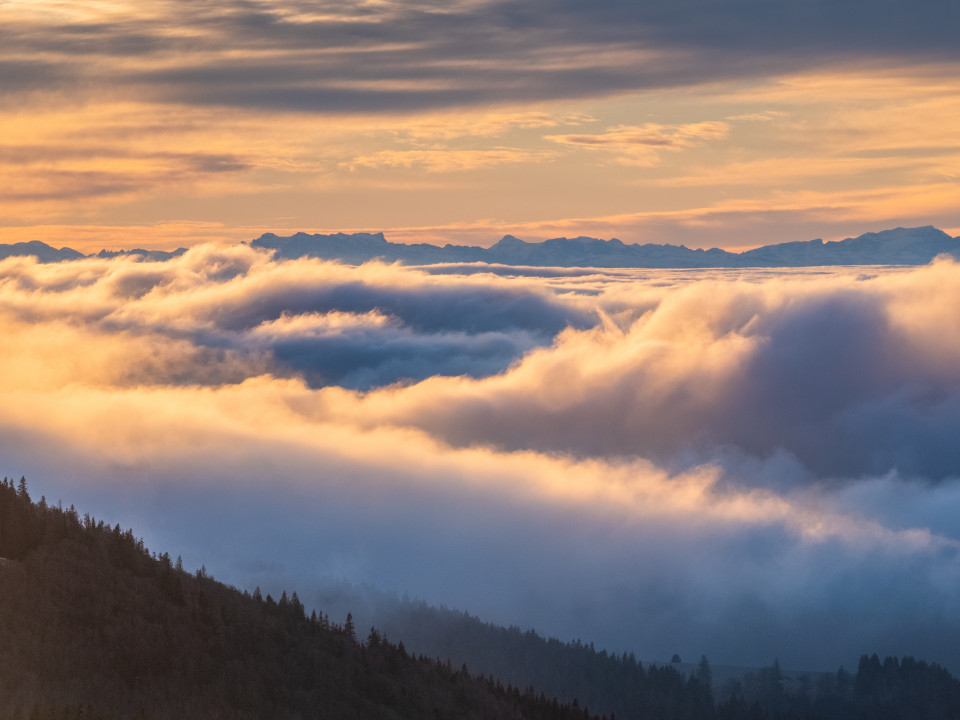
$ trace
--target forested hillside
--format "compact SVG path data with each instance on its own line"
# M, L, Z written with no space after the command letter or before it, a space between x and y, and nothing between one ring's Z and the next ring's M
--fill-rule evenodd
M476 670L522 686L532 685L549 695L570 701L574 699L596 711L615 714L617 718L674 717L688 712L693 717L709 716L712 705L708 665L692 680L673 666L645 666L638 661L633 653L618 655L595 649L591 643L561 641L555 638L545 638L533 631L487 623L462 611L433 607L422 601L404 600L368 589L343 588L335 597L328 598L334 607L354 606L358 616L375 619L376 625L392 637L401 638L414 651L451 661L455 665L466 663Z
M941 667L912 659L862 657L855 676L843 670L788 692L777 664L753 673L714 696L707 662L689 677L672 667L645 667L631 655L614 656L580 643L565 643L486 624L464 614L421 607L395 629L419 647L433 641L438 656L457 656L488 675L472 676L465 665L408 653L402 641L395 645L375 628L358 636L350 615L342 626L323 613L307 613L296 593L275 599L225 586L200 571L189 574L166 554L151 554L132 533L69 509L31 500L25 479L18 482L0 481L0 720L164 718L528 718L532 720L590 720L589 706L625 720L949 720L960 718L960 682ZM577 699L565 705L548 695Z
M350 618L342 627L321 613L307 616L296 594L274 598L240 592L208 578L203 570L190 575L166 554L152 555L133 534L74 511L31 502L25 481L15 484L5 480L0 486L0 649L0 718L40 720L46 718L374 718L485 718L582 720L591 717L585 710L468 674L466 669L407 654L402 643L395 645L373 630L358 639Z
M488 624L466 613L368 591L344 589L339 603L355 600L367 615L376 615L378 627L395 637L402 637L411 649L458 663L467 661L473 669L521 686L531 685L562 700L576 698L587 707L621 718L670 718L692 712L694 717L727 719L752 718L802 718L830 720L935 719L960 718L960 683L943 668L910 658L882 660L875 655L861 657L856 674L843 670L787 680L778 663L747 673L738 681L712 682L709 661L702 657L693 678L688 678L672 666L643 666L632 653L612 654L581 642L563 642L555 638L545 638L530 630Z

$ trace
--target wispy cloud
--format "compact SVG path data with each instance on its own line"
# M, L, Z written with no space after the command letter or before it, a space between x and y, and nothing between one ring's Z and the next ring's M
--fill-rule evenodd
M561 126L577 126L595 122L595 118L583 113L571 113L559 114L539 111L513 112L478 114L474 112L466 113L442 113L400 121L399 126L394 132L400 137L418 140L450 140L455 138L470 137L500 136L513 129L532 129L551 128Z
M592 149L600 149L615 153L617 161L623 164L645 166L659 163L662 151L674 151L688 148L706 141L724 139L729 133L729 124L721 121L713 121L669 126L650 123L639 126L622 125L609 128L604 133L588 134L549 135L545 138L556 143Z
M554 158L555 154L527 150L516 148L503 147L483 150L461 150L445 148L391 151L385 150L371 155L359 156L340 165L351 170L363 168L394 167L408 167L420 166L431 172L451 172L471 170L506 164L547 162Z

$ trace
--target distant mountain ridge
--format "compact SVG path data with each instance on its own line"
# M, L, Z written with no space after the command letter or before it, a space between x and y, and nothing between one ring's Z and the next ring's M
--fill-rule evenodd
M361 233L309 234L301 232L288 236L266 233L250 242L251 247L274 251L275 257L285 259L312 257L354 264L377 260L413 265L456 263L484 263L519 266L551 267L644 268L682 269L694 268L802 267L856 265L923 265L944 254L960 260L960 237L954 237L932 226L897 228L829 242L820 239L773 244L741 252L732 252L716 248L705 250L667 244L626 244L616 238L605 240L590 237L556 238L540 242L528 242L507 234L491 247L396 243L388 241L382 233ZM169 251L135 249L115 251L102 250L97 254L86 255L67 247L58 249L39 241L0 245L0 260L13 256L32 256L45 263L94 257L134 256L146 261L165 261L185 253L185 248Z
M183 254L188 250L182 247L172 251L148 250L138 248L130 250L101 250L97 253L92 253L87 255L68 247L56 248L41 241L33 241L8 244L0 244L0 260L12 257L35 257L40 263L53 263L83 259L88 257L107 258L122 256L134 256L146 261L165 261Z
M923 265L944 254L960 259L960 240L932 226L915 228L898 228L825 243L822 239L769 245L738 253L715 248L704 250L666 244L625 244L618 239L604 240L587 237L549 239L542 242L527 242L508 234L491 247L391 243L380 233L333 234L329 235L299 233L285 238L268 232L250 243L254 247L272 250L281 258L313 257L350 263L360 263L375 259L406 264L467 263L482 262L495 264L552 267L653 268L706 268L795 267L830 265Z
M57 249L40 241L30 241L10 244L0 244L0 260L10 257L19 256L32 256L44 263L81 259L85 257L82 253L66 247Z

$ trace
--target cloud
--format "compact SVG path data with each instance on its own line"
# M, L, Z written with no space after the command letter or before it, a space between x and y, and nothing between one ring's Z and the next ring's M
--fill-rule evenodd
M622 125L609 128L604 133L587 134L549 135L544 138L560 144L611 151L618 154L617 161L623 164L643 166L657 165L660 160L660 152L686 149L705 141L725 139L729 132L729 126L726 122L713 121L670 126L648 123L641 126Z
M73 265L57 265L42 269L27 259L0 267L0 283L8 290L4 305L14 323L88 323L98 341L113 342L114 336L144 336L131 350L137 353L154 344L151 361L110 363L131 382L206 382L218 372L210 364L221 365L229 377L236 377L228 366L249 361L251 375L270 370L281 375L296 373L321 386L332 382L362 388L404 380L447 374L489 374L501 371L530 348L549 343L553 335L567 325L585 327L593 322L592 312L556 298L531 284L518 287L516 283L444 279L379 265L366 266L361 274L331 263L274 263L249 247L218 248L203 246L176 260L162 264L121 261L86 260L76 267L88 268L78 275ZM192 357L197 374L191 374L176 352L168 359L169 342Z
M333 113L348 113L581 97L810 69L827 61L855 63L897 57L902 62L958 59L944 5L928 0L925 5L890 3L879 13L858 0L842 3L720 3L697 0L678 4L611 2L598 7L554 0L524 4L497 2L462 3L441 9L428 2L356 6L288 2L208 3L201 6L180 1L134 11L106 7L44 15L22 3L7 3L4 7L6 64L15 72L1 73L8 93L69 92L72 87L125 89L144 99L168 103ZM44 59L18 66L24 57Z
M409 167L420 166L431 172L451 172L471 170L506 164L546 162L554 158L556 154L507 147L479 150L462 150L441 147L433 149L403 150L384 150L371 155L359 156L340 165L353 171L363 168L398 167Z
M698 141L725 138L730 127L724 122L705 122L675 126L666 126L649 123L642 126L617 126L609 129L602 134L582 135L547 135L547 139L563 144L576 145L587 147L632 146L636 145L670 149L689 147Z
M206 182L205 192L218 183L229 182L252 168L250 160L230 152L208 152L158 151L151 147L134 148L115 145L40 143L27 143L0 146L0 186L9 203L0 211L0 218L18 221L42 208L43 213L51 206L76 208L77 204L90 201L109 201L114 203L166 190L191 188ZM239 184L234 180L234 190L239 189Z
M248 247L200 246L165 264L122 258L42 265L21 257L0 262L0 325L7 343L0 357L0 451L7 475L26 473L34 491L138 530L152 549L166 550L235 584L316 597L331 579L363 582L556 634L654 658L707 653L711 661L831 669L863 652L910 654L960 667L953 637L959 628L960 458L954 448L960 425L960 329L956 317L959 265L943 261L926 268L591 272L550 269L511 274L450 266L439 272L376 263L355 267L308 260L276 262Z
M640 455L668 463L688 452L708 457L722 447L735 448L752 457L766 457L780 450L790 453L819 479L898 472L938 480L960 475L960 457L945 437L960 430L958 375L947 360L955 349L956 324L946 311L957 299L943 278L956 272L953 265L938 266L914 275L893 293L885 289L893 277L859 280L842 274L817 281L800 273L779 292L767 283L698 282L675 290L661 302L649 285L639 292L628 284L609 285L595 302L613 319L586 331L565 331L551 347L532 352L510 374L479 382L482 393L468 381L438 379L382 396L358 399L357 417L414 424L454 444L489 443L508 450L532 448L547 452L571 452L581 456ZM921 333L910 318L920 310L913 298L927 282L947 285L933 302L942 314Z
M395 131L399 137L417 140L448 140L464 137L498 136L515 129L536 129L561 126L577 126L596 121L594 117L581 113L566 113L561 115L542 111L516 111L480 114L475 112L463 113L442 113L430 116L409 119L402 123Z

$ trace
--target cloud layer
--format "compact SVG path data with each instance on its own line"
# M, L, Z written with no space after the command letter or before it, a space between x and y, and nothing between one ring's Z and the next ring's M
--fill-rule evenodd
M358 400L359 416L410 422L455 444L488 443L505 448L574 453L579 456L642 455L666 463L691 453L708 458L722 448L760 459L785 450L820 480L896 471L908 476L939 480L958 473L960 455L949 438L960 429L957 357L960 328L949 312L960 300L952 283L953 265L937 265L916 276L855 279L842 275L819 278L802 275L778 282L732 283L723 278L674 289L665 297L621 283L605 289L595 302L609 314L605 322L586 332L566 332L549 348L532 353L512 373L482 382L436 379L422 385ZM923 283L942 287L933 299Z
M912 654L960 668L960 655L949 640L960 628L960 461L954 440L960 432L960 326L956 317L960 266L945 261L920 269L841 269L834 271L580 271L450 266L441 272L373 264L354 268L313 261L275 262L248 247L200 246L165 264L123 258L43 265L19 257L0 262L0 326L7 343L0 357L0 451L7 474L27 474L35 491L137 529L151 547L170 551L238 586L296 589L306 600L328 581L363 582L559 635L654 658L705 653L715 662L764 663L776 656L787 666L830 669L865 652Z

